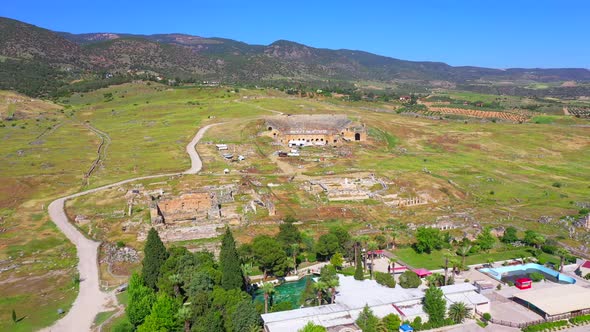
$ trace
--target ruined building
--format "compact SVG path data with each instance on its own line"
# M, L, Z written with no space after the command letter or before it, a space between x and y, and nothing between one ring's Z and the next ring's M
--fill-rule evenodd
M233 185L227 185L218 187L204 187L201 191L185 193L175 197L161 197L157 198L153 197L150 207L150 215L152 223L157 224L169 224L186 221L221 219L224 217L223 209L223 205L234 201L234 195L237 191L237 187Z
M318 114L316 115L284 115L268 117L265 124L267 130L266 134L281 143L290 147L314 146L333 145L339 145L347 141L365 141L367 138L367 132L365 126L353 123L348 117L341 115Z

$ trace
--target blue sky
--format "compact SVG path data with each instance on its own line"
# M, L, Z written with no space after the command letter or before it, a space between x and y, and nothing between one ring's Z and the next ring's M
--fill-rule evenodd
M582 0L507 0L359 1L305 1L230 1L216 0L154 1L150 0L138 1L123 0L77 1L34 1L20 0L4 2L0 8L0 15L20 20L50 29L77 33L90 32L124 32L145 34L178 32L209 37L224 37L256 44L268 44L280 39L287 39L315 47L357 49L402 59L440 61L455 65L473 65L499 68L518 67L579 67L590 68L590 1Z

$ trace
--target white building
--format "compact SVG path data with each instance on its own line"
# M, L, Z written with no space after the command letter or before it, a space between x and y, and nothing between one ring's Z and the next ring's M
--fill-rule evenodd
M392 313L400 316L402 320L412 320L416 317L421 317L423 321L427 321L427 316L423 309L422 301L424 297L424 289L405 289L400 287L390 288L380 285L375 280L367 280L359 281L350 276L339 275L340 286L338 287L335 303L316 307L311 307L273 313L263 314L262 317L266 332L295 332L302 328L310 321L335 331L339 331L353 326L364 306L368 305L376 316L381 318ZM441 287L448 306L454 302L463 302L472 310L477 307L478 311L489 312L489 300L484 296L476 292L475 286L466 283Z

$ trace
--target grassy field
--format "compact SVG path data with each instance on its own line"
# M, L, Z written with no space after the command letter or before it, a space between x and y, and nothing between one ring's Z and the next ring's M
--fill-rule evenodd
M443 268L446 254L453 254L446 250L434 251L429 254L424 253L418 254L411 248L401 248L394 250L394 253L400 260L414 268L424 268L434 270ZM488 253L483 252L466 256L465 261L466 265L482 264L486 263L490 258L494 261L501 261L518 259L523 255L526 257L531 257L531 253L525 248L502 251L491 251ZM557 265L560 261L558 257L546 254L540 255L540 257ZM455 255L461 262L463 257Z
M18 114L14 120L0 122L0 135L4 143L0 147L0 267L12 267L0 275L0 330L14 330L9 316L13 308L25 318L16 327L16 331L27 331L48 325L57 319L56 308L68 308L77 293L72 281L75 274L76 257L74 248L49 220L45 208L53 199L85 189L132 177L185 170L190 165L184 147L199 128L209 123L224 122L208 132L198 148L206 164L200 176L165 179L167 190L176 193L220 181L219 173L228 165L207 142L226 142L252 154L242 165L231 165L233 172L223 181L240 183L247 177L265 184L257 191L274 198L278 216L258 215L248 216L249 220L271 222L287 214L294 214L303 221L302 228L315 237L332 226L342 224L353 232L365 229L369 223L378 228L392 222L425 224L452 212L468 212L481 224L498 225L513 224L520 229L534 229L553 237L559 236L570 245L579 246L581 242L567 237L567 229L557 223L543 224L536 222L540 216L560 216L577 214L576 202L587 202L590 179L590 130L582 125L588 121L560 116L540 116L528 124L486 123L424 119L382 112L397 106L364 102L349 103L331 98L298 98L273 90L240 89L238 94L223 88L172 88L157 84L125 84L71 96L56 103L25 100L0 111ZM274 115L273 110L288 113L343 113L366 124L371 138L368 142L350 145L350 154L327 156L323 162L293 161L292 167L304 166L299 180L293 181L269 156L277 150L267 139L257 135L263 116ZM328 202L325 197L312 195L302 190L302 185L309 176L324 176L327 172L346 177L371 173L393 181L392 190L403 191L407 195L426 192L436 203L409 209L393 209L373 200L365 202ZM74 200L67 205L70 216L86 213L109 215L125 206L123 194L115 189ZM104 226L97 238L121 241L140 249L141 243L134 234L124 234L120 227L125 218L105 218L95 221ZM238 241L245 242L258 234L274 234L277 226L267 223L253 223L235 230ZM87 126L106 132L111 141L102 153L104 158L86 184L84 175L95 158L101 138ZM400 251L400 258L414 260L409 264L436 268L439 258L406 256ZM464 100L491 102L498 97L457 92L452 96ZM500 252L495 257L501 260L517 253ZM145 207L138 207L137 215L147 219ZM467 260L474 263L486 257L474 255ZM509 102L522 103L517 97L503 97ZM0 98L15 98L13 93L1 93ZM157 181L143 181L145 187ZM408 242L413 239L401 235L402 240ZM269 182L276 183L277 187L266 187Z

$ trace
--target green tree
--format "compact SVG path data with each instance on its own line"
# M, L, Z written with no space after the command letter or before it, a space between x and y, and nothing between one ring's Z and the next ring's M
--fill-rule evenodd
M559 271L562 272L563 272L563 268L565 261L566 258L570 255L569 251L563 248L559 247L558 249L557 247L556 253L560 258L560 266Z
M322 281L317 281L319 282L314 283L313 287L316 292L317 299L318 301L318 305L322 305L323 295L329 288L328 284L326 282Z
M156 299L155 295L152 289L145 286L142 279L138 274L134 273L130 279L127 292L129 296L129 301L126 307L126 313L130 323L134 326L139 326L150 313L152 306Z
M155 302L149 315L145 319L144 323L138 327L137 332L169 331L177 330L180 327L179 320L175 318L178 311L178 303L174 301L171 297L166 294L160 294Z
M331 279L325 282L327 286L330 291L330 303L334 303L335 301L336 291L336 287L339 286L339 279Z
M298 330L298 332L325 332L328 330L324 327L319 325L315 325L312 321L309 321L303 328Z
M218 310L209 310L203 316L199 316L193 325L191 331L194 332L226 332L223 323L223 318L222 313Z
M374 266L374 262L375 250L379 249L378 248L378 246L377 242L373 241L369 241L367 245L367 249L371 252L370 256L371 262L371 270L370 268L371 274L371 280L373 277Z
M523 241L527 244L536 248L540 248L541 245L545 243L546 239L541 235L531 230L527 230L524 237Z
M464 320L470 317L470 309L468 308L467 307L465 303L461 302L455 302L449 306L448 313L448 317L452 320L457 324L460 324L464 322Z
M471 251L472 247L471 245L464 245L460 247L459 247L457 251L457 255L458 253L462 258L462 265L465 269L466 265L466 256L469 255L470 251Z
M339 250L339 246L338 239L334 234L329 233L321 235L316 244L316 253L321 256L322 259L325 260L331 257L335 253Z
M301 234L296 226L293 222L289 222L285 221L285 222L279 225L279 232L277 236L277 240L281 243L283 247L286 251L290 251L290 244L297 244L301 242L302 238ZM287 254L291 254L290 252Z
M340 269L342 268L344 261L342 254L340 252L336 252L331 258L330 260L331 266L332 264L335 268Z
M388 240L385 235L381 234L379 234L375 236L374 240L377 244L378 245L378 249L384 249L386 248L388 244Z
M399 316L394 314L388 314L381 319L384 324L387 332L398 332L401 324L401 320Z
M418 288L421 284L422 282L420 278L415 272L408 270L404 272L399 276L399 285L403 288Z
M354 279L358 280L362 280L364 279L364 275L363 266L360 250L360 249L357 244L357 246L355 246L355 253L356 251L355 258L356 266L355 268Z
M15 325L17 322L17 317L16 313L14 309L12 309L12 320Z
M292 263L294 270L295 274L297 274L297 255L298 255L300 251L300 247L299 243L291 243L289 252L290 251L292 259Z
M363 332L378 332L378 328L380 321L373 313L369 307L366 305L360 313L355 323L360 327Z
M313 303L315 299L315 292L313 286L313 282L311 278L307 276L305 286L303 291L301 294L299 302L300 305L305 306L313 305Z
M320 276L319 281L326 283L326 288L329 289L330 295L330 303L334 303L336 291L336 287L339 286L339 280L336 269L333 265L330 264L323 267L320 272Z
M416 232L416 237L415 250L419 253L429 253L434 250L440 249L443 243L443 239L441 233L439 229L433 228L419 227Z
M510 226L506 228L503 235L501 239L502 242L507 243L511 243L515 242L519 240L517 236L517 230L515 227L511 226Z
M269 272L276 276L284 276L287 268L288 268L287 257L285 252L278 241L265 235L255 237L252 244L252 250L255 262L264 273L265 280Z
M173 275L169 275L168 277L173 286L174 292L174 294L177 298L180 294L180 285L182 284L182 280L180 274L171 274Z
M160 273L160 268L169 256L164 245L159 236L157 231L152 227L148 233L147 240L144 247L144 257L142 263L142 277L146 286L156 290L156 286Z
M231 317L233 324L233 331L236 332L248 331L255 327L260 328L261 320L260 316L257 311L255 305L250 300L246 300L240 302L237 306Z
M178 310L176 317L183 323L184 328L184 332L190 332L191 326L191 321L193 314L191 307L183 306Z
M337 227L332 227L329 231L329 233L335 235L338 240L339 250L340 253L345 254L347 251L347 249L351 240L351 237L349 233L346 229L341 226L335 226Z
M429 324L431 324L431 327L439 327L444 325L445 316L446 308L446 302L444 298L442 290L431 284L427 290L426 289L424 300L424 311L428 314L429 318Z
M487 251L493 248L494 245L496 241L496 238L491 234L491 230L489 227L485 227L482 232L478 234L476 242L480 247L482 250Z
M222 242L219 259L221 274L222 272L221 286L227 290L236 288L237 289L244 289L244 279L240 263L240 259L236 248L234 239L229 227L226 227L225 233L222 239Z
M272 295L275 291L275 288L273 283L267 282L269 283L264 283L261 288L263 292L264 296L264 307L265 313L268 313L268 307L269 300Z

